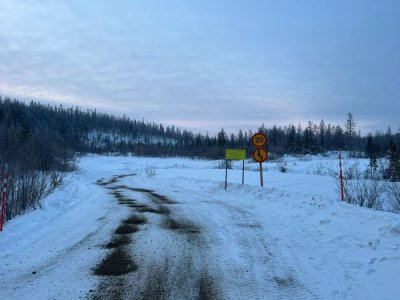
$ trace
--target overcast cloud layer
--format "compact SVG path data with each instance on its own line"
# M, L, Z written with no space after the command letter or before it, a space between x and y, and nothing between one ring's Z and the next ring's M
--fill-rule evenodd
M165 124L171 124L196 131L216 133L221 127L231 131L255 129L263 122L267 126L322 120L343 125L347 112L351 111L363 132L385 130L390 125L394 131L400 127L400 1L245 1L213 0L183 1L170 0L148 1L24 1L0 0L0 95L37 100L67 106L75 105Z

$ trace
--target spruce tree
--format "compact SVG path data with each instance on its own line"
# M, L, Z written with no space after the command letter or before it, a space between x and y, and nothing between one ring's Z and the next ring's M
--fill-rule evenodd
M371 159L374 155L375 157L374 150L374 145L373 140L371 132L368 136L367 140L367 144L365 150L366 157Z
M378 166L376 157L371 156L369 162L369 164L365 173L366 176L364 177L377 180L379 177L378 170Z
M390 180L393 181L400 181L400 151L396 144L392 141L390 141L389 152L389 162Z
M349 156L352 157L353 143L353 139L356 133L355 128L356 130L356 123L351 112L350 111L347 115L347 119L345 123L345 132L347 139L347 145L349 152Z

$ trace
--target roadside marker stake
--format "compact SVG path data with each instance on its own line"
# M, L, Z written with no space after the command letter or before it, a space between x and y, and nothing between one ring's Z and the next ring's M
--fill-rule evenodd
M344 201L344 187L343 183L342 166L342 156L340 151L339 155L339 159L340 173L340 177L341 193L341 201Z

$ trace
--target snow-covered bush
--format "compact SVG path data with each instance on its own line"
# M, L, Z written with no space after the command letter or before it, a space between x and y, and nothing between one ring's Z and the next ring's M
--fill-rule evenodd
M281 162L278 164L279 170L280 172L285 173L286 173L288 169L287 166L286 162Z
M62 184L66 173L64 172L54 170L52 171L24 170L11 164L9 172L7 195L5 210L5 220L9 220L16 216L24 213L29 210L37 208L41 206L40 200Z
M152 166L146 166L144 170L145 173L147 177L152 177L156 175L156 168L153 164Z
M400 183L398 182L387 182L387 192L390 202L393 211L399 213L400 213Z
M346 167L343 172L344 176L347 180L358 179L356 180L361 179L362 175L358 161L355 162L355 163Z
M215 166L216 169L226 169L224 168L232 169L232 161L230 160L220 160Z
M385 187L383 182L376 180L370 180L363 178L358 178L351 180L345 180L344 193L345 191L345 200L350 203L358 205L363 207L367 207L373 209L381 210L383 201L383 195L385 191Z
M359 163L357 162L344 169L344 174L343 178L344 186L344 197L346 202L353 204L373 209L382 210L383 206L385 190L386 190L385 183L379 180L372 178L365 178L364 173L360 169ZM337 183L337 189L340 189L340 179L336 175Z
M324 167L324 166L321 162L317 164L314 169L314 175L323 175L324 172L323 172L325 168Z

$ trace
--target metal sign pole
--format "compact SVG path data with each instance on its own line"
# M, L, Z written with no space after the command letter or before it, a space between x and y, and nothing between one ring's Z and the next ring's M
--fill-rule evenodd
M260 162L260 182L262 188L263 186L263 175L262 166L262 162Z
M225 189L227 189L227 179L228 165L228 161L226 158L225 163L226 168L225 177Z
M244 161L243 159L242 172L242 186L244 183Z

